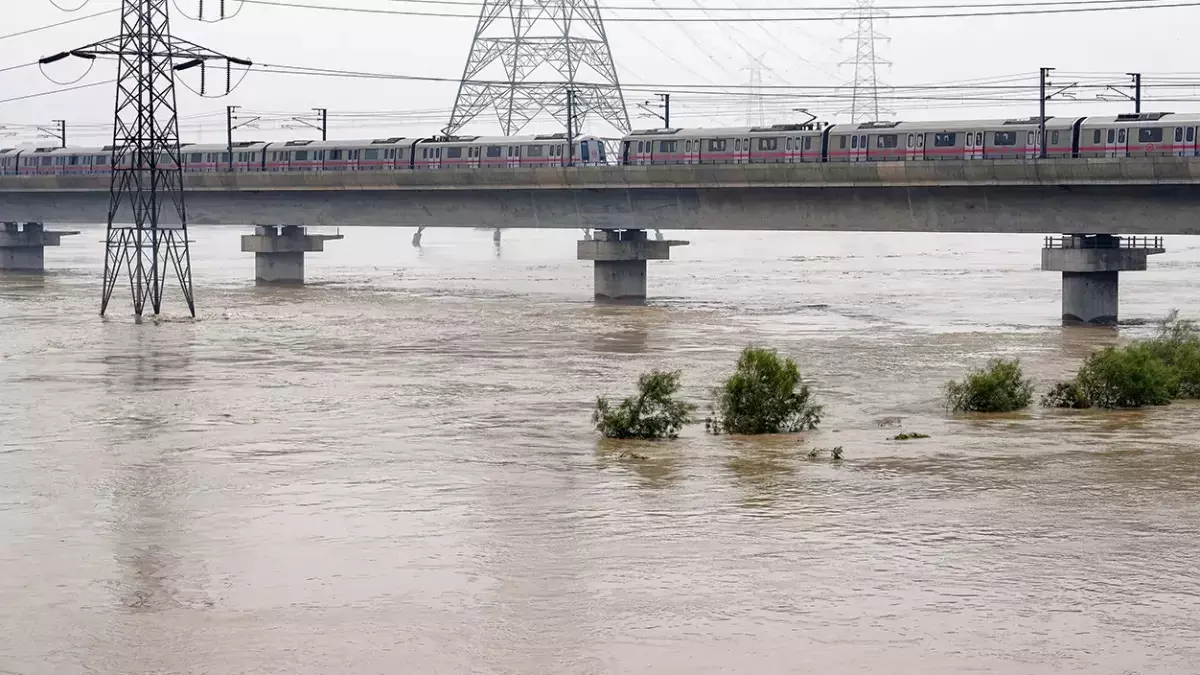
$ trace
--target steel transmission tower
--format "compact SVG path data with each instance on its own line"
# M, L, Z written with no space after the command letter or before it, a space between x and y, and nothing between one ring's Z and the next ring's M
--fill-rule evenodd
M544 111L563 126L578 130L590 115L597 116L623 133L630 131L630 123L597 0L484 0L475 34L446 133L455 134L487 108L496 110L504 135L515 135Z
M852 85L851 103L849 111L852 123L878 121L882 113L893 114L893 111L881 109L879 102L879 94L880 84L877 73L878 67L892 65L879 57L876 50L876 41L886 41L891 39L875 30L875 20L883 17L887 14L875 8L872 0L856 0L856 6L844 16L857 20L857 29L855 33L842 39L853 40L856 46L854 58L844 61L842 65L853 64L854 71Z
M118 66L104 278L100 314L104 314L123 269L127 272L136 316L141 316L148 299L156 316L160 311L166 276L174 270L192 317L195 313L183 185L174 72L199 66L203 83L208 61L224 61L223 76L226 94L230 88L231 63L249 66L250 62L228 57L170 35L169 0L122 0L119 35L41 60L44 65L72 56L89 60L105 57L117 59ZM175 216L163 222L163 208L169 205ZM131 217L132 225L117 222Z

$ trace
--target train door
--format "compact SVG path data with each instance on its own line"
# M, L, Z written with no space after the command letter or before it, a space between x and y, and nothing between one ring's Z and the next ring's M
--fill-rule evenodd
M905 160L914 160L919 159L917 142L918 134L908 133L906 136L906 142Z
M1116 128L1108 128L1105 133L1105 142L1103 156L1108 157L1118 157L1117 151L1118 149L1117 138L1118 134Z
M510 146L512 145L506 147L506 166L511 168L520 166L520 155L519 146Z
M1187 144L1184 142L1185 134L1184 127L1176 127L1173 129L1174 135L1174 142L1172 146L1173 154L1176 156L1183 157L1191 154Z
M579 144L579 148L581 164L585 166L590 166L593 162L592 151L588 141L581 141Z
M850 137L850 161L857 162L866 161L868 157L867 149L868 139L866 134L855 134Z
M1197 156L1197 127L1187 127L1185 130L1185 156Z

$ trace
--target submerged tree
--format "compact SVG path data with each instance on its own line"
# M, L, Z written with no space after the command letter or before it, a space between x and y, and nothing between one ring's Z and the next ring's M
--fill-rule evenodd
M1042 397L1040 406L1054 408L1062 408L1081 409L1090 408L1092 404L1084 394L1077 382L1072 380L1059 382L1054 385L1051 390Z
M607 438L629 439L651 439L676 438L682 427L692 421L696 406L676 399L679 387L680 371L671 372L655 370L640 376L638 380L638 396L624 399L616 408L604 397L599 397L591 420L597 430Z
M985 369L972 370L962 381L950 381L944 387L945 406L952 412L982 412L987 413L1016 411L1029 406L1033 398L1033 387L1031 381L1024 378L1019 360L992 359Z
M1165 405L1172 400L1175 377L1170 367L1158 356L1150 345L1136 343L1122 347L1107 347L1094 352L1086 359L1077 376L1076 382L1084 398L1099 408L1131 408L1149 405Z
M801 431L815 429L821 420L822 408L814 403L809 387L803 382L795 361L767 348L746 347L740 355L735 372L720 386L715 389L712 415L706 421L706 428L713 434L765 434Z
M1179 319L1177 310L1172 310L1159 324L1158 335L1145 343L1150 352L1164 363L1171 370L1170 393L1172 398L1200 398L1200 329L1194 321Z

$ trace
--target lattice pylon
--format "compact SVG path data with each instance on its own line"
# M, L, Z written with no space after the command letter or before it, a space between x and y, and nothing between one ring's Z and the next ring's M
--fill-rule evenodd
M108 57L118 60L118 68L111 163L110 204L107 223L105 265L100 312L103 316L124 270L128 274L135 315L141 316L148 300L155 315L160 313L166 276L174 270L192 317L195 312L181 162L175 79L175 70L204 65L212 59L249 66L250 62L228 57L170 35L170 0L122 0L119 35L41 60L44 65L71 56L89 59ZM165 205L172 206L174 219L162 220ZM130 216L132 223L119 221Z
M574 129L582 128L589 116L599 117L621 133L629 132L630 122L600 12L596 0L485 0L483 5L449 123L443 132L454 135L488 108L495 110L503 135L515 135L541 115L547 115L567 127L567 90L574 90Z
M880 106L879 95L882 86L878 78L878 67L892 65L879 57L876 48L876 42L886 42L891 38L876 31L876 20L884 18L886 13L874 7L873 0L856 0L856 6L844 15L854 19L857 25L855 33L842 39L855 42L855 57L842 61L842 65L853 65L853 79L851 83L851 103L849 108L841 113L849 113L852 123L877 121L885 114L890 115L895 113Z

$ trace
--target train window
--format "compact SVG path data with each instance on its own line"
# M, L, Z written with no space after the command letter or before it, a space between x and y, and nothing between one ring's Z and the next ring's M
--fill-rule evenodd
M1095 130L1093 133L1093 144L1097 144L1101 143L1101 138L1102 130Z
M1183 128L1177 127L1175 129L1175 141L1180 143L1183 139Z
M638 152L643 154L644 150L644 142L639 140L638 145Z
M49 156L41 157L41 166L51 166L53 158Z
M693 146L693 141L688 139L685 143L685 151L691 154Z
M1118 143L1125 143L1127 138L1126 129L1120 129L1118 137ZM1161 130L1159 136L1161 139Z
M1138 142L1143 143L1157 143L1162 141L1163 137L1163 129L1160 127L1143 127L1138 130ZM1182 140L1178 138L1175 140Z
M664 153L672 153L676 152L677 145L677 141L660 141L658 151Z
M741 139L735 139L735 151L740 152L741 150Z
M367 149L364 154L364 158L368 160L379 160L379 149ZM350 159L358 159L359 151L355 151L351 154L356 155Z
M296 151L293 158L297 161L308 161L309 158L308 151Z
M993 142L995 146L1016 146L1016 132L1008 131L994 132Z
M777 140L768 138L758 138L758 150L772 150L776 149L777 145Z
M538 145L532 145L526 147L526 151L525 153L527 157L542 157L542 146Z
M853 149L857 149L858 147L858 135L853 135L851 141L851 148Z
M1052 131L1051 138L1051 144L1056 146L1059 142L1060 136L1060 131L1054 130L1056 131Z
M711 152L718 152L725 151L727 147L727 141L724 139L710 139L708 143L708 150Z
M898 147L898 135L894 134L882 134L877 137L877 147L880 148L890 149Z
M793 150L793 138L789 137L786 141L786 150L790 151Z
M498 158L502 156L502 151L500 146L488 146L486 150L486 156L490 158Z
M845 149L846 147L847 141L847 137L843 135L839 137L839 148L841 149Z
M441 150L441 148L435 148L434 150L434 154L435 158L440 159L442 155Z
M94 158L94 164L98 165L102 165L107 164L108 160L107 156L99 155Z
M1107 134L1107 142L1111 144L1111 143L1115 143L1116 139L1116 133L1115 129L1108 129Z
M1194 141L1196 128L1194 127L1188 127L1186 131L1186 139L1189 143Z
M451 147L446 149L446 154L447 158L452 159L458 159L462 157L462 148L458 147Z
M79 156L70 156L68 159L68 164L72 166L77 166L79 163Z
M807 149L811 149L812 141L812 137L805 137L804 140L804 149L809 150Z
M982 132L976 132L975 137L975 145L978 147L982 147L983 143L983 136Z
M913 148L914 146L914 138L913 134L908 134L906 143L908 148Z
M957 134L953 132L934 133L934 147L951 147L956 145L957 139Z

